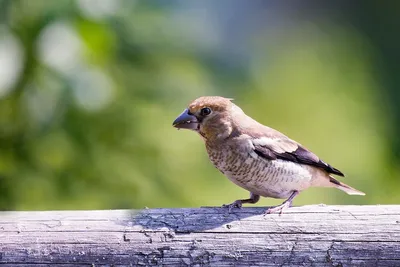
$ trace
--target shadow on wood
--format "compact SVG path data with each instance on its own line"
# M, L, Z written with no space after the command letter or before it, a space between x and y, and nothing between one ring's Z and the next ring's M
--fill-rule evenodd
M0 265L5 266L47 266L98 266L105 265L122 266L153 265L188 266L361 266L400 266L400 206L305 206L288 209L282 216L274 214L263 216L264 208L243 208L230 213L224 208L123 210L101 211L59 211L37 212L0 212Z

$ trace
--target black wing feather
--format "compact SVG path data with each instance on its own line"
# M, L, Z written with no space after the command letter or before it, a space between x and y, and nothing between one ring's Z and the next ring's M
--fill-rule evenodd
M273 160L277 159L277 155L271 150L266 147L262 146L255 145L255 153L261 157L262 157L269 160Z
M341 176L345 176L342 172L321 160L313 153L299 145L295 151L291 152L278 153L275 151L267 147L268 146L255 145L255 150L256 154L269 160L281 159L284 160L291 161L296 163L309 165L323 169L329 173Z

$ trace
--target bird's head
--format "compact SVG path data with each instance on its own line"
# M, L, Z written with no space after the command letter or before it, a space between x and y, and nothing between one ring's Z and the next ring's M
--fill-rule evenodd
M189 129L197 132L207 140L215 140L221 138L225 138L229 137L233 130L232 117L236 112L241 112L240 108L233 104L230 99L217 96L204 96L192 101L186 109L176 119L173 123L173 126L179 129Z

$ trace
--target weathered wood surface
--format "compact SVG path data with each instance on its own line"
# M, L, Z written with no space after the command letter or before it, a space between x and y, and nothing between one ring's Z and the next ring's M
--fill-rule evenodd
M0 213L0 265L11 266L150 266L158 265L167 266L400 266L400 206L308 206L291 208L281 215L263 215L264 208L245 208L231 212L223 208L124 210L102 211L5 212Z

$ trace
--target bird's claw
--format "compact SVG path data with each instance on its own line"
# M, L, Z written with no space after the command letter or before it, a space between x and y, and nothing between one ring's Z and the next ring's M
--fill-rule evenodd
M233 208L238 208L239 210L242 206L242 202L239 200L238 200L234 201L234 202L230 204L225 204L221 206L224 208L228 208L229 210L229 212L231 212Z
M267 209L264 214L265 215L279 212L279 215L282 215L283 211L284 210L290 207L291 206L291 202L285 202L280 205L273 207Z

